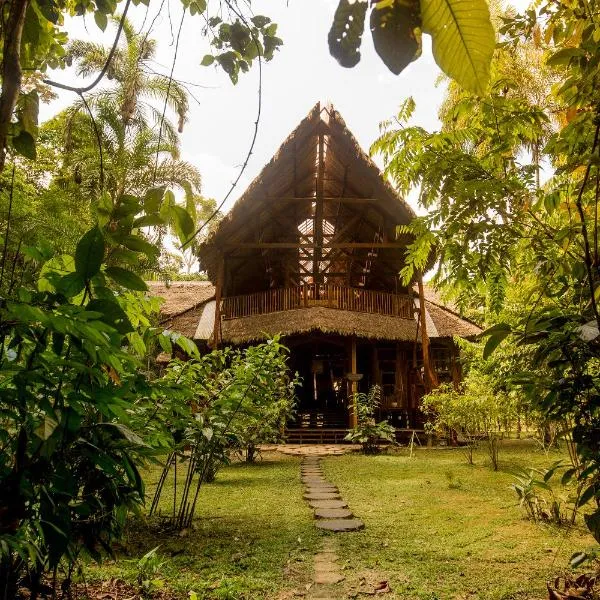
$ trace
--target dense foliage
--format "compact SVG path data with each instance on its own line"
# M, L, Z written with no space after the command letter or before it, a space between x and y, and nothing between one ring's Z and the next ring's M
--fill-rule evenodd
M405 103L397 118L384 124L384 132L373 148L386 158L387 172L404 192L416 185L420 190L420 202L429 212L408 229L417 236L409 249L409 262L403 273L406 279L424 266L434 246L438 254L437 282L450 284L460 306L483 317L489 325L484 353L486 358L504 341L508 357L498 362L506 383L519 391L532 408L556 423L575 443L574 465L563 477L578 479L578 506L583 507L588 527L600 542L599 480L600 476L598 433L600 428L598 362L599 358L598 267L598 231L600 107L598 93L600 42L595 2L580 4L541 2L522 15L503 16L500 43L496 51L490 86L479 99L450 85L448 100L442 112L443 128L436 133L405 125L414 106L410 100ZM507 291L519 300L505 308Z

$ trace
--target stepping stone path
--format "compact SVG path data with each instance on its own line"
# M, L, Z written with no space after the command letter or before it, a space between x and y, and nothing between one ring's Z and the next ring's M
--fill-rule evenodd
M315 509L314 514L316 520L315 524L320 529L333 532L345 532L354 531L364 528L364 523L353 515L342 498L337 487L326 480L322 473L319 456L304 456L301 465L301 478L305 486L304 499L308 501L310 506Z

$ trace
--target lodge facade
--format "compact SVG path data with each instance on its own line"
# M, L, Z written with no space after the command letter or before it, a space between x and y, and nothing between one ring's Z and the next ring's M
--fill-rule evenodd
M161 292L167 299L164 320L171 328L184 332L206 348L222 345L248 345L279 333L290 350L290 369L301 376L296 420L289 425L288 438L294 441L339 441L356 420L349 400L354 390L366 391L376 382L383 390L379 417L404 430L421 429L423 421L418 401L435 380L460 381L460 370L454 336L471 337L481 332L477 326L463 319L438 301L419 279L405 286L399 276L410 235L398 235L398 228L414 219L414 212L396 193L358 144L335 108L317 104L282 145L277 153L200 248L199 259L211 282L177 283ZM168 302L179 294L180 301Z

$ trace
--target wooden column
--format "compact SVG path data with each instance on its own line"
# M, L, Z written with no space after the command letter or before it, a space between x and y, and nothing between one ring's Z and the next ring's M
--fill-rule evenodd
M324 134L320 131L318 139L318 159L316 189L315 210L313 229L313 233L315 246L313 254L313 281L316 285L322 281L322 276L320 272L320 263L322 259L323 249L323 204L324 174L325 170L324 159Z
M437 376L431 362L430 351L430 341L427 333L426 320L426 313L423 282L421 273L419 271L418 276L418 282L420 313L422 350L425 385L425 392L428 393L439 386Z
M350 386L351 392L351 401L352 403L350 413L350 427L352 428L356 427L358 423L358 419L355 395L357 391L358 385L357 381L352 381ZM357 350L356 337L352 335L351 340L350 365L352 374L357 374Z
M215 284L215 317L213 331L213 348L217 349L221 343L222 339L221 322L221 307L223 290L225 267L225 259L223 254L220 254L218 258L217 276Z
M453 386L455 390L459 390L462 379L462 370L461 365L459 361L459 352L457 347L453 340L450 342L451 364L451 371Z
M396 342L395 353L395 396L394 401L396 402L400 401L400 406L404 408L405 402L404 395L404 383L403 379L404 375L404 356L399 342ZM402 390L402 394L399 394L400 390Z

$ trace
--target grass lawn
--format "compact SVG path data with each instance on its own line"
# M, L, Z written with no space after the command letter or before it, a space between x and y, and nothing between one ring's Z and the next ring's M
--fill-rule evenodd
M562 455L558 453L546 454L534 450L532 445L514 441L506 441L500 452L501 470L494 473L487 465L485 452L479 449L475 456L476 466L468 465L458 450L420 450L410 459L406 450L399 456L363 457L356 455L328 459L323 463L328 479L335 482L354 512L364 520L366 527L362 532L339 537L341 552L346 563L347 578L352 581L374 572L390 582L395 598L432 600L461 599L497 600L547 598L545 583L568 565L568 559L574 551L593 545L593 539L579 528L569 531L563 528L534 524L525 520L509 485L513 480L511 472L515 467L548 466Z
M494 473L485 464L484 451L476 452L476 466L467 465L460 451L445 449L420 449L410 459L406 449L396 455L327 457L323 462L327 479L336 484L354 512L367 524L362 532L337 535L338 553L346 580L341 586L339 598L352 597L362 581L388 580L393 591L383 598L458 600L544 599L545 581L564 569L572 552L592 545L593 539L578 528L568 531L525 521L509 486L512 479L509 471L517 466L547 466L562 456L556 452L548 456L534 450L531 444L509 442L500 450L501 471ZM235 464L220 471L215 483L204 486L194 529L184 537L162 534L142 518L132 521L124 549L117 561L87 568L89 580L113 577L135 582L138 558L160 543L161 576L177 597L185 598L191 589L202 599L270 600L297 597L311 580L313 557L325 535L314 528L311 511L302 499L298 458L268 452L257 465ZM150 472L148 493L151 498L159 472ZM168 510L169 491L163 494L163 510Z

